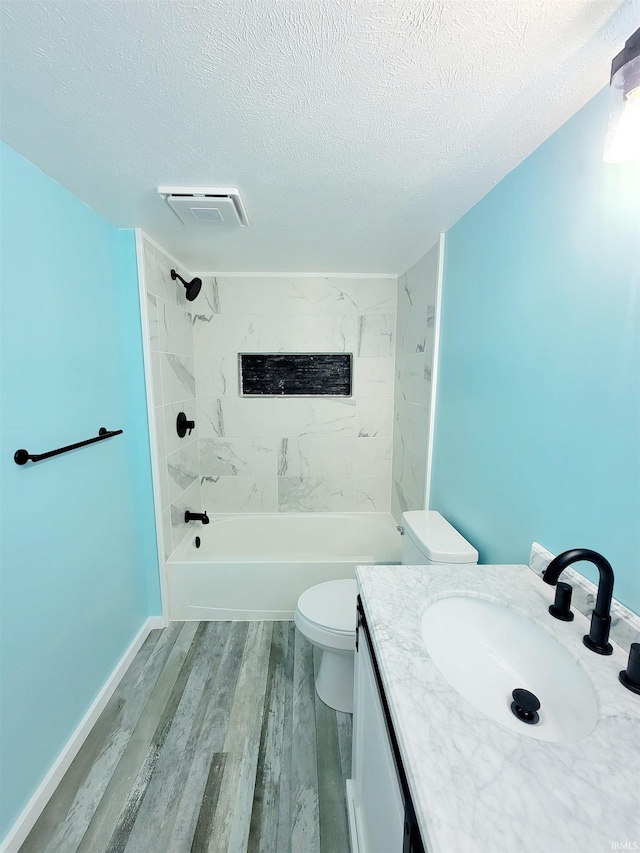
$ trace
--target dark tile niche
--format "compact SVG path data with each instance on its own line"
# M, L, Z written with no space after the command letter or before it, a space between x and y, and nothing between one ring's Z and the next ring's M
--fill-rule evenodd
M245 396L272 396L276 395L299 396L352 396L352 354L305 354L287 353L285 354L240 354L241 394Z

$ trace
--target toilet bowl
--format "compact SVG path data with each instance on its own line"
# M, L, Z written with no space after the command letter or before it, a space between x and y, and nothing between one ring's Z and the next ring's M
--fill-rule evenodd
M316 681L316 691L322 701L335 710L353 713L353 680L355 657L356 611L357 585L354 579L344 579L321 583L306 590L299 598L294 618L295 626L322 653ZM477 564L478 553L438 512L420 510L403 513L402 564L427 565L447 563Z
M352 579L340 579L319 584L305 591L299 598L294 618L295 626L309 641L321 651L321 658L316 681L316 691L323 702L336 710L352 713L356 616L356 581Z

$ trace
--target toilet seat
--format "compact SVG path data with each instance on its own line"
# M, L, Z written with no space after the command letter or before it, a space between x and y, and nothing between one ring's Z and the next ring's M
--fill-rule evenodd
M299 598L297 605L298 611L309 621L319 626L337 633L354 633L356 626L356 600L357 592L355 579L341 579L321 583L306 590Z
M342 579L319 584L305 591L299 598L294 620L299 630L312 642L333 650L353 650L355 646L357 582L353 579Z

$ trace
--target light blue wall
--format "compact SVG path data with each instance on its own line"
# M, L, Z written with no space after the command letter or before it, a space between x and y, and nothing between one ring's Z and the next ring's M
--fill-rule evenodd
M8 831L149 614L160 613L158 574L133 231L119 231L9 147L0 144L1 190L1 454L1 713L0 840ZM122 436L42 462L18 467L12 457L18 447L41 452L95 435L100 427L125 430Z
M616 577L614 596L640 613L640 387L640 197L638 177L630 165L606 165L601 158L607 115L607 91L594 98L472 209L447 233L442 308L441 347L431 505L452 521L479 549L482 562L526 562L533 539L555 552L587 546L603 553L612 563ZM586 563L578 567L594 581L597 575Z

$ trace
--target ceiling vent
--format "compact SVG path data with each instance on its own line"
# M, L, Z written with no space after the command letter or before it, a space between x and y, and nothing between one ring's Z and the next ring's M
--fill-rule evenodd
M237 226L245 227L249 224L238 188L196 187L168 187L160 186L157 193L165 199L184 225L204 227Z

